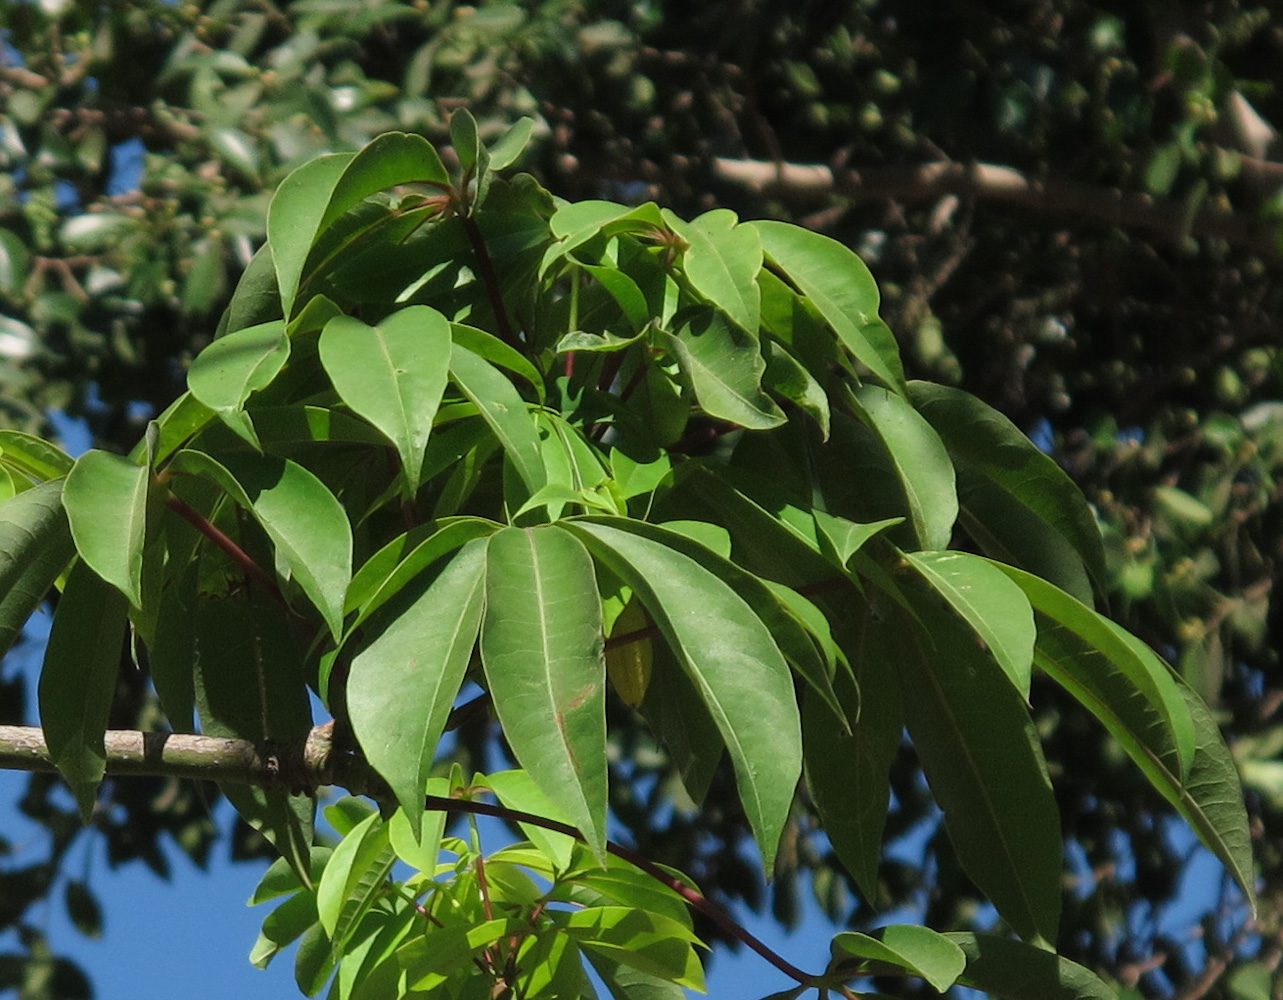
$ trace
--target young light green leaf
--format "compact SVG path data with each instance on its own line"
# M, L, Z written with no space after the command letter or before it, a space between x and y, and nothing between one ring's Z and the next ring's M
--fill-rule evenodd
M418 836L423 799L436 748L465 672L476 638L482 615L485 541L468 541L442 572L396 618L352 659L346 697L353 730L370 763L388 783Z
M284 366L290 354L290 342L281 321L271 321L229 334L214 341L196 356L188 373L188 384L193 397L225 418L241 409L252 393L269 385Z
M944 935L963 951L967 966L957 981L961 984L1005 1000L1117 1000L1117 993L1086 968L1045 949L1008 938L993 935L954 932Z
M677 333L659 333L664 345L677 359L701 407L710 415L750 429L765 430L786 423L785 415L761 388L765 367L756 338L736 328L719 312L699 306L675 318Z
M605 672L601 608L591 559L580 540L554 526L525 529L509 528L496 533L489 540L486 575L486 612L479 640L486 677L503 730L519 762L558 809L580 830L598 857L605 853L607 782L605 746Z
M764 859L766 870L770 871L802 766L800 721L790 671L772 637L755 612L719 578L691 558L659 542L603 524L574 521L565 526L583 538L597 558L634 590L663 634L712 715L732 757L743 805Z
M475 119L467 108L460 107L451 114L449 122L451 141L461 167L465 174L471 173L476 168L480 171L484 166L477 168L484 152L479 139L478 127Z
M839 933L833 940L834 955L839 952L858 958L891 964L923 978L938 992L943 993L956 982L966 966L966 958L961 948L947 937L926 927L914 925L892 925L880 929L872 935L854 932Z
M1112 622L1047 581L1017 568L993 563L1025 592L1037 616L1037 664L1081 700L1120 740L1142 767L1148 770L1147 760L1152 756L1174 775L1177 785L1189 774L1196 749L1196 728L1175 675L1151 650Z
M990 563L981 558L962 552L919 552L903 554L905 559L930 587L942 596L992 654L1024 699L1028 700L1036 635L1033 611L1021 588Z
M755 279L762 266L763 256L760 235L752 225L739 225L736 214L726 208L705 212L687 224L668 210L663 211L664 221L689 244L682 258L683 271L694 289L705 301L719 309L742 330L756 337L760 323L760 290Z
M307 258L318 235L337 184L354 157L352 153L336 153L311 160L290 173L276 190L268 209L267 230L270 259L276 272L281 304L286 320L291 317Z
M450 324L438 311L418 304L399 310L371 327L354 318L342 316L327 323L319 339L319 356L340 397L351 409L377 427L395 445L404 470L406 495L413 495L418 488L426 446L447 381L452 344Z
M151 474L146 467L106 452L91 450L82 455L68 475L63 491L63 500L73 537L82 559L103 579L120 590L134 607L142 606L143 551L147 531L148 497Z
M85 824L92 815L97 789L105 772L104 735L115 690L126 624L127 600L118 589L106 583L84 562L75 563L57 608L40 675L38 694L41 723L51 760L70 786Z
M691 930L682 923L656 913L625 906L600 906L569 913L550 911L548 915L587 952L601 954L616 962L685 987L701 991L705 989L702 967L693 946L699 942Z
M572 825L567 817L542 790L526 770L517 769L492 773L485 778L484 784L490 788L502 804L508 808L555 820ZM540 852L555 871L564 872L569 868L576 849L583 850L580 842L573 837L530 824L519 824L523 833Z
M605 985L612 1000L685 1000L689 995L683 987L659 977L650 975L615 961L602 954L596 954L589 952L586 957Z
M899 627L904 651L899 661L905 719L933 794L944 813L946 827L963 868L1022 938L1055 941L1061 906L1062 849L1058 811L1036 731L1021 698L990 653L978 646L974 634L932 596L916 587L905 587L919 622L901 614Z
M75 549L61 500L63 482L55 480L43 483L16 495L0 505L0 654L8 650L75 553Z
M893 340L888 344L884 338L872 336L865 330L878 322L879 294L876 283L865 265L852 250L830 238L783 222L761 221L751 224L758 230L765 254L815 306L851 354L892 390L903 393L905 384L902 365Z
M954 468L940 437L904 397L877 386L865 385L851 392L851 398L862 421L881 442L897 475L912 527L920 547L933 550L948 549L958 511L958 503Z
M1090 606L1092 579L1100 586L1106 577L1102 539L1093 514L1081 492L1054 460L1040 451L1012 422L970 393L937 384L916 381L909 384L910 399L942 438L956 466L963 524L987 554L1046 578Z
M316 890L316 906L319 920L332 944L336 955L341 955L344 946L361 919L380 893L396 859L390 844L386 823L376 814L369 817L346 835L333 851Z
M483 358L459 344L455 344L451 352L450 377L469 400L474 403L504 449L530 493L537 491L546 481L537 431L526 405L508 379Z

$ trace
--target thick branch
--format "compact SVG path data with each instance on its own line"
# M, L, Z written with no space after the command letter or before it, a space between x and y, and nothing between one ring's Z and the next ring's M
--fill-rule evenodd
M1016 205L1047 213L1066 214L1105 224L1150 231L1175 241L1190 235L1220 239L1266 257L1283 259L1283 243L1276 232L1243 215L1204 209L1191 215L1186 205L1142 194L1055 178L1039 179L1002 165L946 162L833 171L828 166L717 158L713 170L722 179L780 199L804 203L823 202L836 195L859 201L886 199L901 201L934 200L949 194Z

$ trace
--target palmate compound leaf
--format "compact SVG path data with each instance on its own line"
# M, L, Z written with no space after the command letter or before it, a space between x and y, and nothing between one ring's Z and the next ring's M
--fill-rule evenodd
M637 594L698 691L731 753L742 803L769 872L773 867L776 851L800 773L802 755L800 721L790 671L771 634L751 608L720 579L691 558L659 542L604 524L574 521L563 525L584 540L595 556Z
M123 649L128 603L121 591L105 582L85 562L77 562L71 571L56 612L40 676L38 694L41 722L51 759L70 786L85 822L90 821L97 789L105 772L104 738Z
M357 414L368 420L394 443L404 471L406 496L412 496L418 489L426 446L447 381L452 343L450 324L438 311L418 304L399 310L372 327L351 317L340 316L326 323L319 340L319 356L341 399Z
M1055 586L1020 570L995 564L1024 589L1035 609L1038 630L1035 664L1068 691L1101 721L1161 794L1192 827L1206 846L1224 863L1254 906L1253 865L1243 794L1234 760L1204 702L1141 642Z
M962 867L1022 938L1054 942L1061 908L1062 850L1059 815L1036 731L1019 693L988 650L940 596L915 585L904 588L917 620L897 611L901 640L898 661L906 722L933 795L944 812L945 825Z
M371 765L385 778L418 836L422 817L422 804L437 745L466 670L478 633L484 600L486 540L477 538L465 544L431 583L414 594L412 600L352 660L347 688L348 709L355 735Z
M55 480L35 486L0 504L0 654L8 650L75 552L66 516L61 500L63 482Z
M605 735L605 670L602 614L591 557L579 539L555 526L503 529L489 538L486 573L486 608L480 643L484 670L499 721L518 761L548 798L584 836L596 855L605 857L607 782Z
M1105 576L1104 551L1099 529L1085 498L1054 460L1040 451L1010 420L968 392L932 383L915 381L908 384L910 400L942 438L957 470L961 523L988 555L1028 570L1058 585L1086 605L1092 603L1092 580L1099 585Z

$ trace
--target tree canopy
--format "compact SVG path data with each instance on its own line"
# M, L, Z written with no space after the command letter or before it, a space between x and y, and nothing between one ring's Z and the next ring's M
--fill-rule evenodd
M1280 40L1265 14L1241 6L1041 4L1028 10L895 4L649 6L232 3L16 6L7 12L3 268L7 480L12 530L9 637L55 579L61 595L51 649L41 691L50 754L88 805L103 770L98 731L155 727L154 689L170 728L291 744L307 735L306 684L334 709L401 811L389 822L344 805L332 818L353 883L288 897L319 988L328 959L364 942L379 967L370 921L386 921L385 958L410 917L369 890L382 857L410 853L439 733L451 725L460 772L437 791L467 797L479 770L506 807L570 823L586 840L509 858L584 908L560 937L597 956L634 931L677 942L691 931L618 928L596 894L607 801L642 857L687 871L712 899L755 893L740 844L751 836L775 871L771 903L787 921L807 880L835 918L864 929L906 902L943 932L1015 931L1122 983L1266 996L1276 857L1258 835L1264 891L1257 932L1242 932L1243 896L1207 916L1201 951L1120 927L1173 901L1182 850L1157 817L1180 812L1250 894L1253 871L1233 765L1203 700L1229 725L1259 835L1276 828L1271 561L1277 550L1278 381L1271 64ZM214 837L198 796L171 776L110 783L121 811L94 815L116 858L165 865L156 837L166 830L199 859ZM326 777L301 767L269 793L225 785L237 806L309 879L310 798L286 793ZM50 861L6 873L22 899L38 898L77 830L37 775L24 807L51 828ZM103 446L74 465L37 442L50 406L86 416ZM449 840L461 879L439 905L538 905L520 880L477 896L467 838ZM881 857L881 843L931 816L932 796L945 815L919 866ZM885 939L839 938L849 962L889 962ZM407 702L407 669L432 655L441 684ZM603 661L611 681L576 703L566 679ZM975 983L1001 940L958 938ZM151 673L116 672L128 608L132 650ZM495 924L468 947L498 956L513 929ZM635 972L693 982L688 958ZM502 788L505 760L524 766L535 788ZM1062 834L1079 883L1062 901ZM454 698L464 677L487 693L465 710ZM21 721L20 681L8 681L6 720ZM577 968L570 952L538 956L540 968ZM527 177L504 170L528 138ZM735 935L698 918L705 941ZM909 962L928 985L953 980Z

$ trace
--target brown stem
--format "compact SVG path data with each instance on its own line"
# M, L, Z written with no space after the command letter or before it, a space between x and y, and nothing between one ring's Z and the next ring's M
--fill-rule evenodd
M480 229L473 216L460 214L459 218L464 228L471 246L481 279L486 288L487 294L498 325L501 338L511 347L520 350L520 345L516 338L504 305L497 275Z
M289 606L277 584L238 544L182 499L171 493L165 498L166 505L186 520L245 572L246 576L260 586L285 608Z

